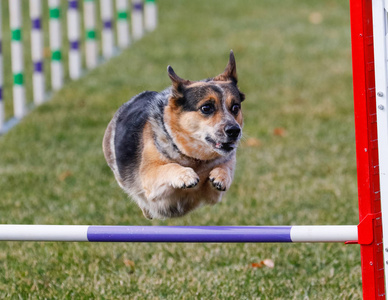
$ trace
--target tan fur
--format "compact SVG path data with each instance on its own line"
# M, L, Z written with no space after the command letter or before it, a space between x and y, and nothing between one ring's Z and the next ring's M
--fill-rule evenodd
M211 160L221 156L211 148L205 143L195 138L195 132L203 132L203 128L206 124L201 120L199 120L197 112L185 112L187 113L178 112L169 106L165 107L165 122L167 127L168 127L175 142L184 154L190 157L202 160Z
M171 161L162 156L156 148L152 138L152 128L150 124L147 124L143 132L144 142L139 173L143 190L149 206L157 206L161 209L165 203L171 204L186 199L186 209L191 210L198 207L205 198L207 204L214 204L220 201L224 190L226 190L230 187L234 173L235 161L234 157L226 162L216 166L205 162L192 160L184 166ZM164 216L158 215L155 211L151 212L147 208L142 208L144 215L148 218L163 218ZM223 191L216 190L211 181L218 183ZM193 187L187 188L193 185Z
M161 92L158 96L166 100L165 105L154 113L159 113L158 118L149 116L141 125L130 131L123 130L123 116L127 117L130 122L124 124L128 127L133 122L132 115L124 115L130 104L123 105L123 109L118 111L107 127L103 142L103 148L106 161L112 170L118 183L136 202L142 210L145 217L149 219L156 218L162 219L182 216L203 204L215 204L220 201L225 191L229 189L232 184L236 162L236 148L240 138L241 131L237 131L238 136L232 137L227 134L227 126L234 126L241 129L243 124L243 117L240 109L236 115L231 112L231 107L236 103L240 104L244 97L237 89L237 76L233 52L225 71L210 81L194 82L182 79L169 67L168 71L172 82L172 89ZM195 99L190 105L189 109L183 109L182 104L178 103L182 96L182 87L189 89L203 88L197 96L189 99ZM131 132L139 132L139 137L136 141L137 149L135 154L128 155L126 151L134 145L130 143ZM210 103L215 106L215 113L209 114L201 112L201 107ZM133 101L151 96L139 94ZM116 131L117 124L121 124L120 130ZM129 159L132 164L126 164Z

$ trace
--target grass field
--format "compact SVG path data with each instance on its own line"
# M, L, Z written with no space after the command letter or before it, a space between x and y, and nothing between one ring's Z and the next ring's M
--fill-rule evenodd
M7 224L209 225L233 225L358 224L356 169L351 71L351 57L348 1L271 0L249 1L181 1L165 0L159 2L160 26L125 52L78 81L70 83L53 97L52 101L38 108L5 136L0 137L0 221ZM116 244L4 242L0 244L0 298L23 299L339 299L360 299L362 294L359 247L355 245L331 244ZM204 207L183 218L163 221L149 221L144 218L139 208L120 190L104 160L101 144L105 128L116 109L132 96L144 90L161 90L170 84L165 68L170 63L180 77L197 80L216 75L224 70L230 49L235 51L241 90L247 95L243 107L245 119L244 138L239 149L235 181L221 204L211 207ZM274 268L257 268L257 263L265 259L273 259Z

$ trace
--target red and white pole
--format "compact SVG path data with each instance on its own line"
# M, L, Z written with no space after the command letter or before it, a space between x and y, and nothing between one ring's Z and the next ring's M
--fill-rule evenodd
M372 4L371 0L351 0L350 5L353 76L354 106L356 141L359 211L360 224L358 228L358 235L361 252L363 299L385 299L384 278L384 266L382 236L382 228L379 173L376 108L373 37Z

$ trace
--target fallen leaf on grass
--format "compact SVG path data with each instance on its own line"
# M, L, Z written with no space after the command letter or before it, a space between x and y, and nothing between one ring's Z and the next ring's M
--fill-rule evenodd
M135 263L131 260L127 259L124 259L124 264L128 267L135 267Z
M274 261L270 259L266 259L262 261L261 261L258 263L253 263L251 264L252 268L264 268L262 267L274 268Z
M124 265L129 268L129 274L130 274L134 273L135 269L135 265L134 261L128 259L124 259Z
M285 129L281 127L278 127L274 129L273 133L275 136L279 136L284 137L286 135L286 131Z
M260 147L261 145L261 141L259 139L251 137L252 138L248 138L245 142L245 145L249 147Z
M66 180L69 177L73 175L71 171L65 171L61 173L58 177L59 180L62 181Z

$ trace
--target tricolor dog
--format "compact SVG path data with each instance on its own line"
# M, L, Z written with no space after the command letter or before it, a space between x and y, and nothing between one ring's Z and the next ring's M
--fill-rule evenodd
M220 201L224 192L229 189L233 179L236 160L236 149L242 134L243 119L241 105L245 95L238 89L235 58L231 50L229 61L224 72L215 77L199 81L189 81L178 77L170 65L167 70L173 85L161 92L146 91L134 97L120 107L107 127L103 141L103 148L106 161L112 170L119 185L141 208L145 217L149 219L155 218L162 219L182 216L203 204L214 204Z

